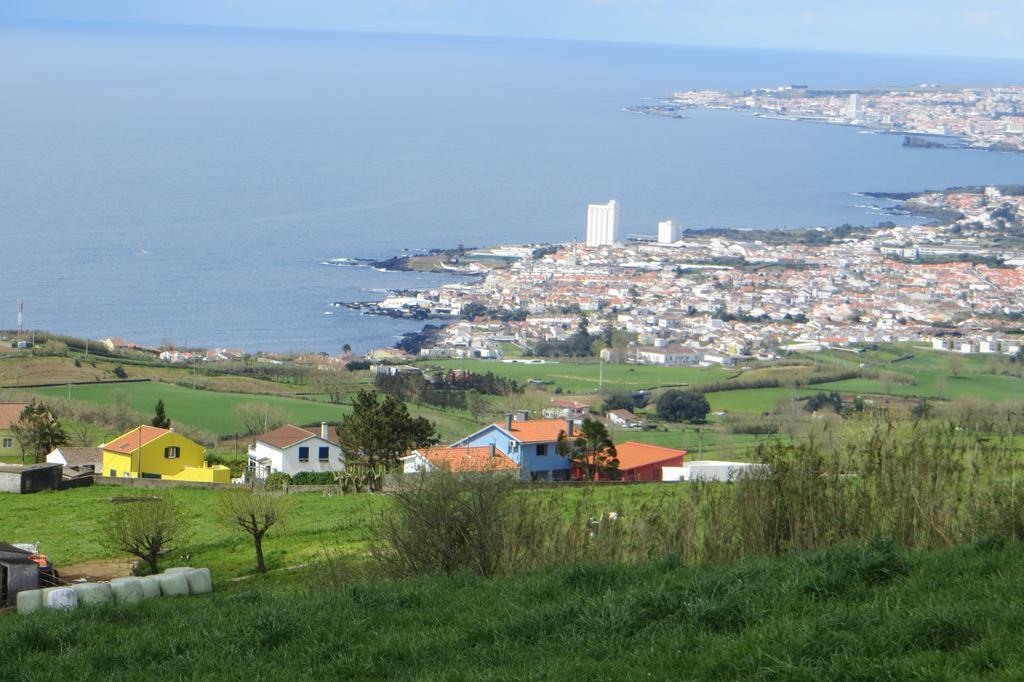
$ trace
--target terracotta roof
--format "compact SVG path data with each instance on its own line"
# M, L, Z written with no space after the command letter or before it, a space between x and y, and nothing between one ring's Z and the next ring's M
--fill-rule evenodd
M623 471L671 460L681 462L687 451L634 442L625 442L615 446L619 463L619 470Z
M102 464L103 450L98 447L66 447L62 446L55 450L60 452L69 466L91 465Z
M513 421L511 429L507 429L504 421L494 424L509 432L518 440L523 443L556 442L560 433L566 429L566 419L540 419L538 420Z
M28 405L24 403L0 403L0 429L6 429L19 420L21 411Z
M320 437L320 429L313 430L287 424L259 436L255 439L278 449L283 449L314 436ZM327 440L333 444L338 444L338 440L335 427L329 425Z
M169 430L147 425L142 425L112 440L102 447L106 450L123 454L132 454L141 446L143 446L170 432ZM139 432L141 428L141 436Z
M492 459L489 445L477 447L455 447L451 448L439 447L416 451L436 467L445 468L451 471L481 471L516 470L520 467L503 452L496 448Z

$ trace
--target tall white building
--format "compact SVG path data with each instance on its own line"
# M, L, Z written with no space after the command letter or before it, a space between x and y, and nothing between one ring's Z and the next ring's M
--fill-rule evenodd
M681 239L681 226L676 223L672 220L666 220L658 222L658 244L673 244Z
M618 241L618 219L617 204L615 200L611 200L606 204L588 204L586 242L587 246L598 246L611 245Z
M860 114L859 108L860 108L859 94L853 93L849 95L847 106L847 117L852 120L858 119Z

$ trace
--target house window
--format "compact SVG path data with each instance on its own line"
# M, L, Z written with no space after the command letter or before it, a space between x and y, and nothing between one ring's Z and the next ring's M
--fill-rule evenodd
M11 449L13 446L13 439L11 438L3 438L3 440L2 445L4 449Z
M161 479L163 475L156 473L143 473L141 478L154 479Z
M541 443L536 445L536 452L537 456L546 456L548 453L548 443Z
M112 478L117 476L116 470L115 469L111 469L110 471L109 469L109 477L113 477Z
M327 462L329 459L329 447L319 447L318 456L320 462Z
M165 459L178 459L180 456L180 448L177 446L169 446L164 448L164 455Z
M298 450L298 460L301 462L309 462L309 447L305 446L301 446Z

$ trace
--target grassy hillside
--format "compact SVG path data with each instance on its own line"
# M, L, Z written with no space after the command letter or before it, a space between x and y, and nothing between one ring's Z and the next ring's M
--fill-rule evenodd
M298 670L314 679L584 679L588 680L675 679L819 680L824 679L1016 679L1024 665L1024 646L1018 636L1024 620L1017 603L1024 580L1024 545L988 542L940 551L906 553L881 543L773 558L757 557L726 565L681 566L671 559L637 566L584 565L563 567L489 580L469 576L331 583L310 574L308 587L297 589L262 581L208 596L157 600L134 607L99 607L66 613L48 611L28 617L0 615L0 667L6 680L65 679L292 679Z
M162 398L172 422L177 421L222 435L246 431L234 410L239 404L251 402L265 403L284 410L289 422L302 425L328 421L335 422L347 408L326 403L287 397L198 390L159 382L71 386L70 393L72 399L105 404L113 403L118 391L126 394L132 408L144 414L151 414L157 401ZM69 393L68 387L30 389L34 394L67 398Z
M514 379L524 384L531 379L548 382L568 393L588 393L597 391L601 381L601 368L598 362L575 362L570 359L549 360L544 364L525 364L478 360L432 360L421 363L422 366L433 366L455 369L463 369L480 373L492 372L497 375ZM736 373L718 368L659 367L605 364L603 368L603 390L608 391L629 391L690 384L706 383L724 379Z

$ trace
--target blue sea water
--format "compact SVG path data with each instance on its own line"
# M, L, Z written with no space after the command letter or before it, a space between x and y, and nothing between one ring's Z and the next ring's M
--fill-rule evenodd
M977 85L1015 83L1023 72L1018 62L544 41L163 27L0 24L0 327L14 327L15 298L24 298L27 326L95 337L118 336L137 342L240 346L250 350L337 350L346 342L359 349L384 345L421 324L359 315L329 303L378 297L377 289L424 287L446 281L436 276L322 266L331 257L387 257L411 249L582 238L586 203L617 197L626 233L653 234L656 220L673 217L687 226L773 227L873 223L888 217L863 208L852 192L1024 181L1024 155L902 148L899 136L859 135L855 129L700 111L681 121L623 112L648 97L691 88L736 89L804 82L814 87L855 87L922 82Z

